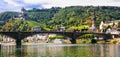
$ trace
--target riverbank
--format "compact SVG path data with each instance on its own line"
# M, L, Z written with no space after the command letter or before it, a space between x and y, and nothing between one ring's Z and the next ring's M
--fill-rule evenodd
M40 42L22 42L22 45L35 45L48 44L71 44L69 40L62 40L66 43L55 43L52 41L48 43L42 42L38 43ZM101 40L96 40L98 41L94 44L120 44L120 39L111 39L107 41ZM76 39L76 44L92 44L91 39ZM13 42L14 43L1 43L0 41L0 45L17 45Z
M111 39L106 41L104 40L96 40L96 44L115 44L120 42L120 39ZM76 42L76 44L91 44L92 42L91 41L93 40L89 39L77 39Z

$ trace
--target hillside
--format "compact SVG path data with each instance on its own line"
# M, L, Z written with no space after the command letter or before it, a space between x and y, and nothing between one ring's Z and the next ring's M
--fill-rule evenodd
M52 19L48 24L49 27L50 25L55 24L55 26L60 27L58 26L64 25L62 26L66 26L66 28L71 28L69 27L74 26L87 25L91 26L91 20L94 16L94 11L96 16L96 22L95 20L97 27L98 27L101 21L105 21L118 20L120 19L120 7L109 7L111 6L107 7L103 6L101 7L97 7L89 6L85 7L79 6L70 6L72 7L67 7L62 9L57 13L56 13Z
M50 31L50 28L47 27L45 23L42 23L38 21L29 20L25 20L29 25L30 26L33 28L35 27L33 26L38 26L42 27L42 31Z
M46 25L42 23L30 20L26 20L14 19L9 19L9 21L2 27L1 31L11 31L9 32L18 31L22 32L26 31L30 31L28 32L33 31L34 31L34 27L37 26L43 27L42 28L42 30L46 31L50 31L50 29L46 27Z
M118 20L120 19L120 7L104 6L92 7L94 6L70 6L72 7L67 7L63 8L55 7L48 9L38 9L34 8L30 10L28 10L25 12L28 16L29 18L26 20L23 21L25 22L30 26L33 28L35 26L40 26L44 29L43 30L51 31L49 30L56 30L61 26L65 26L66 30L75 29L79 30L83 29L87 29L87 28L91 27L91 23L92 19L94 16L95 13L96 19L95 18L96 26L98 27L101 21L105 21ZM10 25L10 24L7 24L9 22L5 22L8 21L10 19L10 16L15 15L19 14L18 13L10 12L9 13L3 12L6 14L0 13L0 18L1 18L0 20L2 24L1 26L4 25L2 28L3 30L6 26L7 25L5 24ZM5 29L8 29L3 31L8 31L10 30L9 26ZM11 24L12 25L14 25L14 26L18 24L14 24L14 21L13 24ZM22 31L26 31L24 30L19 30ZM9 17L5 17L8 15ZM15 30L13 29L13 31L17 31Z
M49 9L38 9L34 8L31 10L27 10L25 13L28 15L29 19L37 21L48 22L50 19L51 21L51 19L54 15L55 14L59 11L60 8L58 7L53 7Z
M19 19L13 20L14 19L9 19L9 21L2 27L1 31L11 31L9 32L18 31L33 31L33 27L31 26L25 21Z
M40 21L43 22L48 22L54 15L54 14L58 12L60 8L58 7L52 7L54 8L46 9L38 9L34 8L30 10L28 10L24 13L29 17L28 20ZM3 26L10 18L14 16L14 17L18 17L19 13L20 12L4 12L0 13L0 26Z
M8 20L9 19L14 16L17 16L19 14L16 12L4 12L0 13L0 29Z

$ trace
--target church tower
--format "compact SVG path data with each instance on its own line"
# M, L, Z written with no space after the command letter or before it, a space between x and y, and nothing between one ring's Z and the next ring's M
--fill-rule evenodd
M87 30L90 32L96 32L97 31L96 24L96 15L95 10L94 10L91 20L92 20L92 24L90 28Z
M96 14L94 9L94 11L92 21L92 27L95 31L96 27L96 22L95 24L96 20Z
M94 9L93 16L91 19L92 20L92 24L88 31L92 32L96 32L96 14Z

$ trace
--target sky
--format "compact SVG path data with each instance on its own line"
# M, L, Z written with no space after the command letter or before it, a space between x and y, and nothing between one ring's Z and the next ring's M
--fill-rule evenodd
M18 13L23 6L25 9L40 8L40 9L43 8L60 7L64 7L62 8L69 6L92 6L90 5L95 6L115 6L120 7L120 0L0 0L0 12L9 11L18 11Z

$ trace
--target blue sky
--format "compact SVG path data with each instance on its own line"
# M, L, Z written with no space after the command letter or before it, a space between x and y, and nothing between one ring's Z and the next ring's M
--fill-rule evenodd
M120 7L120 0L0 0L0 12L9 11L21 11L19 10L23 7L27 9L38 8L44 8L59 7L74 6L92 6L90 5L97 6L116 6Z

